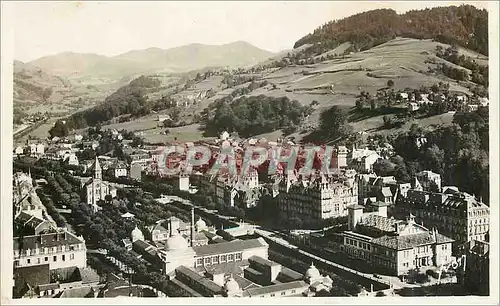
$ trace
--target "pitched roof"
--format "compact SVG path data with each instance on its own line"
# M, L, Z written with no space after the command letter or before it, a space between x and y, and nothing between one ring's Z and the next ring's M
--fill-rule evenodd
M221 292L223 288L212 281L199 274L195 271L185 266L182 265L175 269L176 274L177 273L181 273L185 276L189 278L200 285L210 290L215 293Z
M299 280L303 279L303 274L288 268L282 266L280 273L278 275L277 280L284 282L286 282L291 279L292 280Z
M249 289L245 290L243 295L245 296L249 296L249 297L262 295L287 290L306 288L308 287L307 283L301 280L302 281L297 281L285 283L283 283L267 286Z
M374 214L370 214L367 216L362 218L360 222L358 224L365 227L369 227L377 229L381 231L388 232L392 232L396 231L394 225L399 221L397 220L384 217Z
M454 240L436 232L436 237L433 236L432 232L427 232L423 233L409 235L399 236L385 236L378 238L376 238L371 241L372 243L392 249L399 250L410 249L419 246L432 244L437 243L437 244L448 243L455 241Z
M63 233L50 233L38 235L25 236L21 237L13 237L13 250L21 250L34 249L42 247L52 247L66 245L77 244L84 243L80 239L70 232L65 230ZM59 238L57 237L59 234Z
M193 249L196 253L197 256L202 256L220 254L235 252L237 252L249 249L256 248L264 247L269 245L261 237L256 239L242 240L235 240L228 242L223 242L219 243L193 247Z
M39 265L26 267L14 268L14 278L16 286L21 285L25 283L29 284L33 288L37 286L50 283L49 264L42 264L44 265Z
M237 274L236 274L232 276L242 290L251 289L249 288L254 288L259 287L251 281Z
M209 266L200 266L195 269L200 272L201 272L205 271L211 274L219 274L223 273L227 275L228 274L240 274L243 272L242 267L248 265L248 260L243 260L241 261L229 262L217 264L213 264Z

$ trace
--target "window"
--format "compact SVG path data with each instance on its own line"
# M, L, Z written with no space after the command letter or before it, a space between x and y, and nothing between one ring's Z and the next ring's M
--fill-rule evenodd
M16 267L19 266L19 260L15 260L14 262L14 266Z
M282 294L281 295L283 296L287 293L285 291L280 293Z
M203 260L204 259L201 258L197 259L197 265L199 265L199 266L203 265Z
M235 254L236 261L237 260L241 260L242 258L242 253L239 253Z
M211 259L212 258L208 257L204 259L205 263L206 265L207 263L207 265L211 263Z
M65 255L60 256L62 257L62 261L65 261Z
M57 256L53 256L53 262L56 262L57 260Z
M221 255L221 262L226 262L226 255Z
M296 290L295 289L291 291L292 294L296 293Z
M275 295L274 293L269 295L272 297L276 296Z
M234 257L234 255L233 254L229 254L228 257L228 261L233 261Z
M31 259L27 259L27 264L30 264L31 263Z
M219 257L217 256L213 256L212 259L212 263L217 264L215 263L219 263Z
M73 260L74 258L74 254L70 254L70 260Z
M39 265L41 261L40 258L37 258L37 262Z
M45 257L44 260L46 263L48 261L48 257Z

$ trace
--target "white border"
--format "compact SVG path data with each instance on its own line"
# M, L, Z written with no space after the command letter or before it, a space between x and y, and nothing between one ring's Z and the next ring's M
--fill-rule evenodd
M12 64L13 54L13 28L7 25L11 25L10 18L16 17L9 13L11 3L1 2L1 79L2 83L1 92L2 96L1 103L1 183L2 205L0 205L2 230L1 241L1 296L0 305L58 305L79 304L100 305L112 302L114 304L141 304L148 305L181 304L204 305L239 304L257 305L268 304L298 305L311 304L347 304L362 305L371 304L375 305L398 304L416 305L421 304L456 305L469 305L498 304L499 300L498 290L499 286L498 256L499 202L499 152L499 76L498 72L499 64L499 3L495 1L488 1L489 21L489 40L490 116L490 184L491 188L490 207L490 297L416 297L412 298L392 297L385 297L370 298L366 297L352 298L278 298L274 299L258 298L247 299L243 298L169 298L165 299L145 298L65 299L27 299L11 300L13 280L12 275L12 228L11 223L12 207L11 203L12 189L12 132L13 68Z

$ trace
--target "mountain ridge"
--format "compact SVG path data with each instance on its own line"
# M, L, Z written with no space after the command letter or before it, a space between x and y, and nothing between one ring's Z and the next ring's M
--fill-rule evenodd
M113 56L108 56L92 53L86 53L64 52L39 58L28 63L58 75L67 76L98 76L121 77L125 75L137 73L149 73L160 71L185 72L211 66L221 66L240 67L254 64L273 56L275 53L259 48L247 42L241 41L236 41L230 43L214 45L196 43L165 49L154 47L130 51Z

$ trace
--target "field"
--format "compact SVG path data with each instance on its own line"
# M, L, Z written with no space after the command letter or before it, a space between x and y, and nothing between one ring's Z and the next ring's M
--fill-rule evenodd
M428 68L436 66L429 61L439 62L443 60L435 56L436 46L441 45L444 49L448 46L429 40L420 40L404 38L397 38L368 50L347 55L340 55L350 44L343 44L335 50L328 51L329 54L337 54L337 58L310 65L294 65L279 69L270 70L261 74L261 79L268 81L269 85L252 91L249 95L255 96L262 95L276 97L287 97L308 106L314 101L318 102L314 112L307 118L292 136L299 140L306 135L304 131L314 129L318 125L320 112L336 104L350 109L354 106L356 98L360 91L366 91L373 94L386 87L388 80L394 80L394 90L401 90L423 86L430 86L441 81L449 83L451 91L470 93L465 84L456 82L442 75L428 73ZM175 100L189 103L181 107L180 121L186 121L186 126L171 129L168 135L160 134L164 129L158 126L157 115L150 115L128 122L107 125L103 128L124 129L142 133L147 141L156 142L170 141L176 138L190 141L203 138L197 124L191 124L193 117L215 101L229 94L238 87L247 87L249 82L229 89L223 89L221 76L212 76L175 95ZM356 131L363 131L371 133L385 133L396 132L393 130L383 130L383 116L375 116L351 123ZM452 119L451 113L417 120L423 126L443 125L450 124ZM280 130L270 133L256 136L275 140L282 135ZM468 50L462 49L463 54L475 57L479 61L486 62L487 58ZM164 90L150 95L150 99L155 99L171 90ZM165 76L166 84L179 80L178 76ZM210 99L204 96L209 89L216 93ZM399 129L407 129L412 124L409 122ZM35 132L42 134L47 132L41 128ZM286 56L286 51L273 59ZM166 111L159 111L160 115Z

